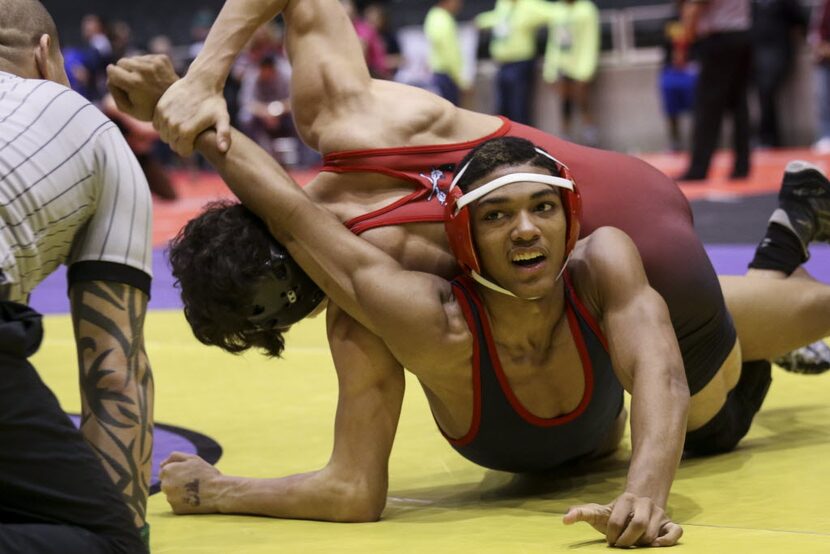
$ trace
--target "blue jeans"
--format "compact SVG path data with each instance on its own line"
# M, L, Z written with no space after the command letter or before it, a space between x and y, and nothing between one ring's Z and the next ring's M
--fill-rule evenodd
M531 110L535 80L535 59L523 61L506 63L499 68L497 79L498 113L505 116L516 123L531 125Z
M442 73L435 73L433 76L433 84L440 96L457 106L460 104L460 91L454 80L449 75Z

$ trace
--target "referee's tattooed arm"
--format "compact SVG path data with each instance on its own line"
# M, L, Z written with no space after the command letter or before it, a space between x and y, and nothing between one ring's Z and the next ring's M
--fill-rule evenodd
M144 525L152 459L153 403L153 377L144 346L143 329L148 297L137 288L114 282L90 281L75 283L70 290L73 324L77 344L82 402L82 433L101 459L108 473L124 496L125 501L133 512L137 528Z

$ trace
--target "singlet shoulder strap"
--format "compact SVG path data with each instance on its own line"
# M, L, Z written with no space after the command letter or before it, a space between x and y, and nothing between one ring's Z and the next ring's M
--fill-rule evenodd
M566 290L566 298L569 305L583 322L587 325L594 334L600 341L604 348L608 351L608 343L600 326L595 317L587 308L579 298L573 285L573 282L569 270L566 269L563 273L563 277Z

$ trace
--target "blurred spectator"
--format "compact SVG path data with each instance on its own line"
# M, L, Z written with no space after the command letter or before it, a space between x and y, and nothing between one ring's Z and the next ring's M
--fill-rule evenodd
M273 154L272 139L284 135L291 117L290 110L290 75L278 68L276 58L270 54L259 59L256 65L248 68L243 76L239 100L240 107L239 120L242 129L261 146Z
M81 20L81 34L84 42L84 46L80 53L81 61L88 74L88 81L84 88L85 94L79 90L89 100L94 102L99 101L106 92L106 67L112 60L112 49L111 44L104 31L104 25L102 19L97 14L87 14Z
M132 29L126 21L118 20L111 23L108 27L108 36L111 46L111 54L110 58L111 62L115 62L121 58L134 56L142 53L132 44Z
M677 152L683 149L683 141L680 132L680 115L690 112L694 105L694 92L697 76L697 69L694 64L689 63L686 51L689 45L685 42L682 24L678 21L671 21L666 26L664 45L664 61L660 76L660 89L663 108L667 119L671 150Z
M111 94L107 94L103 97L101 109L118 126L136 157L147 179L150 191L163 200L175 200L178 195L156 153L157 145L161 142L157 133L151 123L140 121L119 111Z
M747 93L752 59L752 42L750 34L751 17L749 0L687 0L682 7L685 42L697 39L696 47L700 57L700 69L695 92L694 126L690 167L678 180L700 181L706 179L712 157L719 141L722 120L728 111L732 116L734 161L730 179L746 178L750 168L750 137Z
M463 7L463 0L440 0L429 10L424 23L424 31L428 41L430 50L429 59L430 68L433 74L433 86L440 95L454 104L459 105L461 101L461 91L469 89L471 84L463 77L463 61L457 26L456 17Z
M112 49L110 41L106 35L104 25L101 17L95 14L87 14L82 18L81 25L81 33L86 46L93 49L101 59L108 59L111 57Z
M246 77L257 73L260 62L267 57L273 60L279 72L287 83L290 73L290 68L283 49L283 29L274 22L269 22L257 29L252 36L247 46L234 63L225 87L225 96L233 125L241 128L243 126L239 118L242 108L240 103L242 83Z
M301 163L300 142L296 135L291 115L290 86L290 68L271 54L260 58L255 66L248 67L242 79L239 100L240 109L238 118L241 130L282 164L289 166L295 166Z
M163 55L169 57L177 73L181 75L186 72L186 68L181 57L175 54L173 42L167 35L157 35L151 38L150 38L147 44L147 50L149 54Z
M536 69L537 31L549 23L551 14L551 4L541 0L497 0L493 10L479 14L476 18L476 24L479 28L491 31L490 55L499 65L496 82L497 90L497 112L518 123L530 124Z
M361 43L369 71L373 78L384 79L388 79L392 76L387 62L385 45L381 37L375 28L359 16L358 12L353 0L340 0L353 24L357 35Z
M379 2L373 2L366 5L363 10L363 18L375 31L383 44L385 55L386 64L390 77L394 77L400 67L402 62L401 49L396 33L390 29L386 4Z
M574 106L579 110L581 127L581 142L594 147L598 144L598 133L590 107L590 86L595 75L598 63L600 38L599 15L597 8L591 0L562 0L552 4L550 27L543 74L545 81L555 83L561 101L562 111L563 132L566 137L572 138L572 125Z
M193 61L202 49L205 41L212 25L215 19L215 14L210 8L201 8L194 16L191 22L190 33L191 43L188 49L188 64Z
M758 92L760 111L759 134L759 145L766 147L780 147L781 142L777 104L780 89L790 75L794 62L794 43L796 38L802 40L808 25L807 14L798 0L752 0L752 30L754 49L755 84Z
M830 154L830 0L823 0L816 13L814 29L811 39L816 70L816 81L818 96L818 115L819 119L818 140L813 146L816 152L822 154Z
M61 50L64 58L64 64L71 88L85 98L90 99L94 98L97 94L91 71L87 67L87 57L83 48L66 47Z

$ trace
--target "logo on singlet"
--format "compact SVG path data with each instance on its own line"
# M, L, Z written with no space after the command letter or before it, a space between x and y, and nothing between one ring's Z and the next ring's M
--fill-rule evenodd
M420 174L420 176L428 181L432 186L432 190L427 198L428 202L435 197L441 205L446 205L447 193L439 188L439 183L444 177L444 172L438 169L432 169L430 175Z

